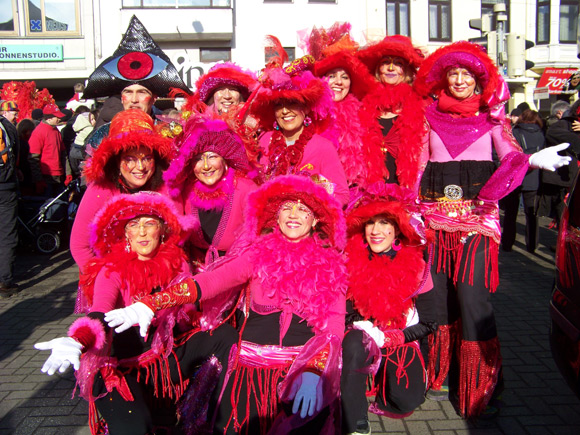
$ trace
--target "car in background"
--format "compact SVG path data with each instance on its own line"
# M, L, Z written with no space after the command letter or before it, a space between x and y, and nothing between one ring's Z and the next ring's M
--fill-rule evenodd
M555 260L556 266L556 276L550 304L551 327L550 332L550 344L554 360L566 382L580 399L580 382L579 378L580 368L580 177L577 177L569 196L560 224Z

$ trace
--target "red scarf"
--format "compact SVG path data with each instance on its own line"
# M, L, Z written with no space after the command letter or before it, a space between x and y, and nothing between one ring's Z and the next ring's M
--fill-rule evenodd
M168 243L161 244L155 256L149 260L145 261L139 260L134 252L125 252L124 243L118 243L112 253L103 258L97 258L90 262L80 277L80 286L90 305L92 305L95 279L103 267L107 268L108 273L113 272L119 273L122 281L130 291L135 302L142 297L151 293L153 289L166 287L181 271L185 257L184 253L178 246Z
M481 95L475 94L470 97L463 100L459 100L451 96L445 90L440 93L438 101L438 110L442 112L446 113L455 118L465 118L475 116L480 111L481 99Z

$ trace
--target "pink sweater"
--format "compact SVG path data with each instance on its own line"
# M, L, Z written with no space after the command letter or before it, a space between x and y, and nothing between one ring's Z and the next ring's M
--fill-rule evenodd
M306 145L301 163L299 164L299 168L307 171L313 174L319 174L331 181L334 185L334 195L339 202L344 205L347 204L350 198L346 176L338 155L336 148L331 141L317 134L316 133ZM273 132L267 132L259 139L260 146L265 153L267 152ZM260 160L261 164L266 165L269 159L264 155Z
M424 158L423 161L442 162L470 160L481 161L492 161L492 149L494 146L500 161L509 153L515 151L519 151L515 145L502 136L503 127L497 124L488 132L484 134L454 159L450 155L440 138L432 129L429 133L429 147L424 149L427 154Z

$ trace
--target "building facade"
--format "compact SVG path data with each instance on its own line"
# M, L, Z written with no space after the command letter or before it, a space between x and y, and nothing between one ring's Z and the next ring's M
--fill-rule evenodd
M326 27L337 21L352 23L352 35L361 44L382 38L387 34L405 34L430 51L449 42L481 36L480 31L469 28L469 20L490 14L492 29L497 25L493 9L498 0L0 0L0 84L12 80L35 80L39 88L47 87L59 102L71 97L74 83L85 80L99 63L116 49L132 15L136 15L172 60L187 84L193 88L196 79L218 61L232 61L251 69L261 69L265 61L264 38L270 34L277 36L293 58L305 54L301 40L314 25ZM536 64L522 76L507 79L514 97L510 107L524 100L531 102L537 79L546 67L576 68L580 66L577 56L578 0L499 0L506 5L505 31L522 35L536 45L527 51L527 58Z

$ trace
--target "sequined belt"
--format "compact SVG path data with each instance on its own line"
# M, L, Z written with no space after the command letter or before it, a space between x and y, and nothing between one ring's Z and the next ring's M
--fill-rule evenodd
M261 368L266 368L287 367L291 365L296 357L302 350L303 346L288 346L266 345L260 345L242 340L239 357L239 362L248 367Z
M499 211L497 203L478 200L450 200L446 198L442 198L434 202L421 202L421 211L429 227L436 230L441 230L451 232L461 231L469 233L479 233L483 235L494 239L498 244L501 238L501 228L499 222Z

